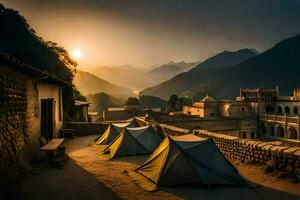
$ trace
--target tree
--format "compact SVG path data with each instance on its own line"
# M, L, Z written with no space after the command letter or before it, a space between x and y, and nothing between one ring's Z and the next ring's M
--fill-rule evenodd
M139 98L133 97L129 97L125 104L127 106L139 106L140 104L139 100L137 99Z
M175 109L178 98L178 96L174 94L172 95L171 95L169 99L167 104L168 106L168 111L174 111L174 109Z
M184 105L186 105L190 104L190 100L189 99L185 97L180 97L182 98L178 98L176 104L174 111L182 111Z
M50 41L46 41L42 38L36 35L36 33L29 25L24 17L19 14L16 10L6 8L0 3L0 25L1 29L0 34L0 52L6 53L36 68L49 73L58 78L68 82L71 86L64 87L62 92L63 96L64 116L64 120L71 121L75 109L74 100L76 97L76 91L73 91L72 82L77 65L76 61L72 60L67 51L54 42Z
M150 108L162 108L160 109L164 110L166 109L166 105L168 103L164 100L158 97L153 96L141 95L143 96L139 97L139 101L141 105L146 106Z

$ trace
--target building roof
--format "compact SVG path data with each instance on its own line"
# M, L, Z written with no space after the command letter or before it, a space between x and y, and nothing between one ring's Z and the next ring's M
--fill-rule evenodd
M207 95L207 96L202 99L202 102L215 102L216 100L211 97Z
M75 102L75 106L89 106L91 103L90 102L80 101L76 100Z
M35 79L40 82L45 82L59 85L64 86L71 85L70 83L59 78L55 77L55 76L43 71L29 65L13 57L8 54L0 52L0 63L5 64L6 64L12 67L16 70L19 71L25 75L29 76Z
M116 107L112 107L107 109L109 111L123 111L126 110L122 107L118 108Z
M91 116L98 116L100 114L97 112L88 112L88 115Z
M196 102L192 104L192 107L201 108L203 108L203 102Z

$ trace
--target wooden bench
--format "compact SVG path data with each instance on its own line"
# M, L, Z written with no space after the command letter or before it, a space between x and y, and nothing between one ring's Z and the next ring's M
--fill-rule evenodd
M63 143L64 139L51 139L53 140L49 140L51 141L45 145L39 149L43 150L41 151L56 151L61 144Z
M64 161L68 160L67 159L67 157L65 154L65 147L62 147L61 145L64 141L64 139L52 139L45 145L40 148L40 150L45 152L49 160L49 163L54 166L60 168L62 168Z

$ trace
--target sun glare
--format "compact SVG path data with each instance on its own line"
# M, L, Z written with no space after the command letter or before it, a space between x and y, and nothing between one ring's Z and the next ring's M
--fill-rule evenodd
M79 49L77 49L73 51L72 54L73 58L77 60L81 58L82 58L83 54L81 50Z

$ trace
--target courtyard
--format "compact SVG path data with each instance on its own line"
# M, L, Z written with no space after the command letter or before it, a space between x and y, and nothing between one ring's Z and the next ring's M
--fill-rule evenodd
M177 187L163 188L155 192L148 192L141 188L128 174L128 172L134 170L136 166L144 162L147 156L128 157L110 160L100 154L100 150L104 148L103 144L99 146L94 145L93 141L97 136L90 136L78 137L65 141L66 150L70 158L67 162L63 169L49 168L42 170L39 174L31 176L24 181L16 194L18 199L22 200L24 199L28 200L43 199L48 200L57 199L85 199L89 200L98 199L246 199L281 199L299 199L300 193L300 183L292 183L290 179L278 179L278 173L266 174L263 173L262 167L254 165L242 164L234 160L233 163L243 177L250 181L253 187L249 188L233 187L204 188L198 187Z

